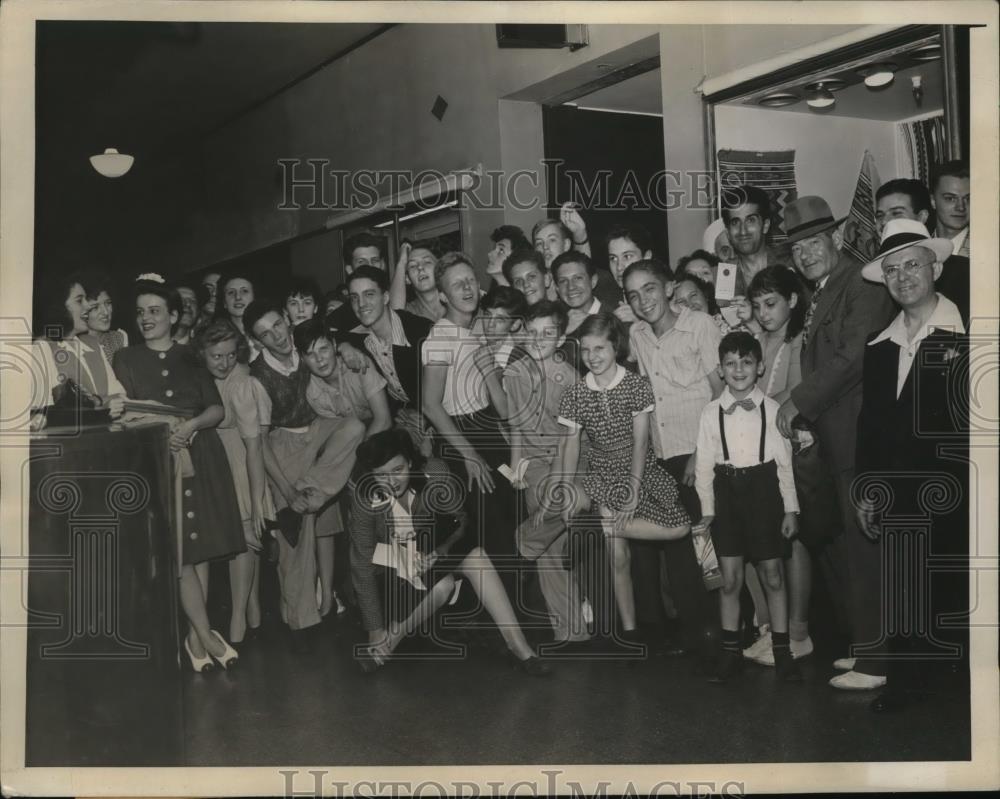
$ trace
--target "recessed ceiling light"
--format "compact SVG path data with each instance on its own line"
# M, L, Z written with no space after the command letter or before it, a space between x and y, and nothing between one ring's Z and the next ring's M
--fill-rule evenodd
M895 63L889 62L885 62L872 65L858 70L858 73L864 77L865 85L871 88L877 88L885 86L889 84L893 81L895 73L898 67Z
M767 107L780 107L790 105L799 102L801 98L796 94L785 92L779 92L762 97L758 100L758 104Z
M912 60L921 62L937 60L941 57L941 46L938 44L931 44L912 51L909 55Z
M816 92L820 91L835 92L845 88L847 84L846 81L838 78L827 78L808 84L804 87L806 92Z

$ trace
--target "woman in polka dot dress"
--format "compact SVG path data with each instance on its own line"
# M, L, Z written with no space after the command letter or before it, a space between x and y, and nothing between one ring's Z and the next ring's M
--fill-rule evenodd
M234 485L224 448L214 428L225 418L220 396L208 371L200 365L190 347L172 342L171 335L181 313L180 295L158 282L146 279L136 284L136 315L143 342L117 351L114 360L114 371L130 399L149 400L191 410L195 415L172 426L170 444L173 451L188 448L194 468L194 476L184 479L182 487L183 503L181 516L182 562L180 569L180 599L190 627L184 645L195 671L210 670L214 660L225 668L237 660L237 654L219 633L210 629L206 609L209 561L233 556L246 551Z
M562 474L573 475L578 471L581 431L586 431L589 441L587 471L581 482L592 507L600 512L612 559L616 601L627 639L635 637L636 621L627 539L661 540L680 539L690 531L690 519L680 503L676 482L656 461L649 440L649 418L655 404L648 380L628 371L617 362L625 341L622 325L611 313L602 312L587 318L579 329L582 360L590 372L563 394L558 419L572 431L563 449ZM587 501L579 499L563 511L567 519Z

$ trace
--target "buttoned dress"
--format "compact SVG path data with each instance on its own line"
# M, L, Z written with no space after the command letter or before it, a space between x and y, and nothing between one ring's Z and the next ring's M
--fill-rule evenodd
M185 565L227 558L246 551L236 492L225 449L214 428L199 430L192 438L189 449L194 467L194 475L183 479L181 519L182 561ZM156 351L142 344L125 347L114 355L114 371L130 399L154 401L189 409L198 415L209 406L223 404L212 377L199 363L189 345L175 344L167 351Z

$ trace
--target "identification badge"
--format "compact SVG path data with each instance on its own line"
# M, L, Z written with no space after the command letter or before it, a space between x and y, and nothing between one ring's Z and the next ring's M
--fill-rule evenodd
M735 264L720 262L717 268L715 290L715 299L729 301L735 299L737 266Z

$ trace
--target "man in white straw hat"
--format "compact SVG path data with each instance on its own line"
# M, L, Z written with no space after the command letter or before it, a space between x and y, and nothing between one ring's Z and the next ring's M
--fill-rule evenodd
M835 537L816 557L825 575L832 598L841 615L846 612L851 644L858 645L879 640L879 620L869 610L880 605L879 595L869 596L862 590L876 582L880 564L878 547L859 531L850 496L855 464L855 431L861 404L861 368L866 340L871 332L882 330L894 314L892 301L884 290L862 279L859 263L841 251L843 240L839 227L844 220L835 218L828 203L819 196L802 196L784 207L785 226L795 267L814 289L806 315L801 352L802 379L779 409L776 420L781 433L790 439L793 435L793 420L800 415L815 427L820 453L834 479L840 512L841 535ZM860 656L856 663L845 657L834 664L878 677L880 684L885 680L877 664L868 665Z
M862 267L863 278L884 285L901 310L892 322L867 343L863 363L863 401L857 431L855 496L860 529L872 541L879 541L886 579L868 587L867 593L884 598L880 606L871 608L881 623L881 635L864 648L866 661L883 656L881 675L850 670L831 679L831 684L838 688L863 689L888 680L886 688L869 706L876 713L899 711L912 699L914 688L925 688L929 661L960 664L968 647L966 625L941 628L934 621L943 613L967 612L968 500L968 342L958 307L934 288L953 249L952 240L931 237L919 221L900 218L886 223L877 259ZM950 560L944 574L913 555L919 552Z

